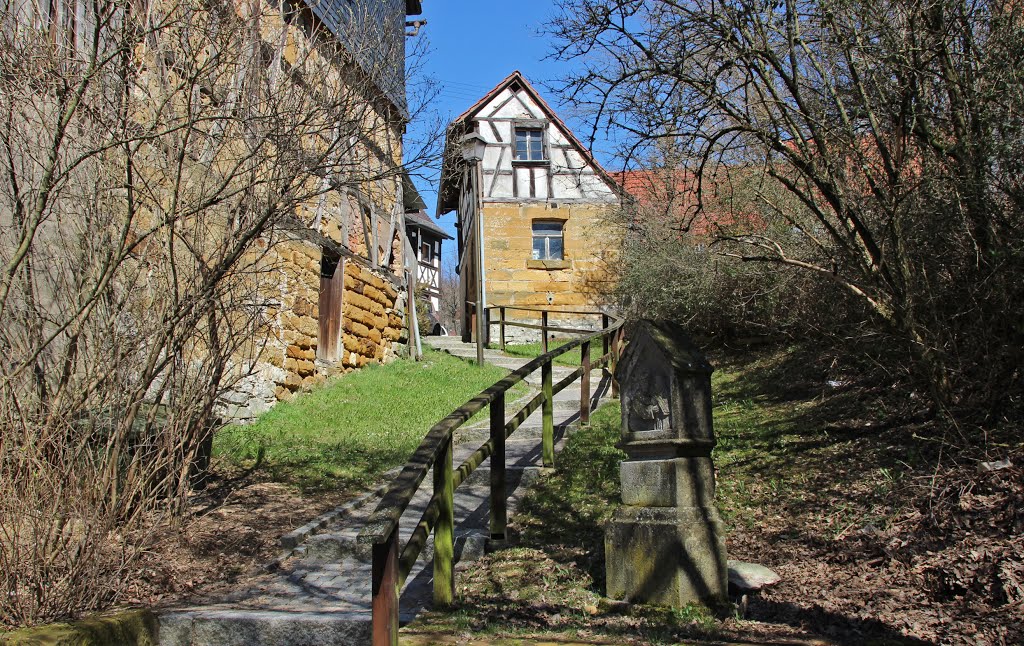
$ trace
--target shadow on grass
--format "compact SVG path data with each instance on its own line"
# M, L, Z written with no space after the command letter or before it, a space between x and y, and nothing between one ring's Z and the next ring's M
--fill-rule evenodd
M904 487L911 477L932 470L941 458L943 441L929 438L936 428L923 401L899 395L891 385L870 375L858 377L849 372L830 380L833 365L810 348L805 347L721 357L724 368L715 378L715 426L718 442L714 455L728 503L757 507L772 503L772 498L786 499L783 505L788 514L809 513L830 514L845 506L864 508L874 503L891 505L912 496ZM739 491L746 487L757 489L757 494Z

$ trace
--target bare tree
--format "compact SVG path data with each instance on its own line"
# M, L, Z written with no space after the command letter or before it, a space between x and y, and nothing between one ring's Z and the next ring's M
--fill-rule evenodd
M440 292L438 318L443 326L452 334L461 335L459 309L461 301L459 280L456 271L456 262L453 256L449 256L447 262L442 263L440 279Z
M875 328L902 339L916 358L916 372L928 382L939 405L989 401L998 383L1018 393L1021 330L1006 322L1003 312L1019 297L1022 274L1021 136L1024 81L1016 59L1024 42L1020 4L966 0L924 0L917 2L718 0L566 0L552 30L564 42L561 57L582 61L585 70L569 79L563 89L571 101L590 110L595 128L612 128L626 135L625 158L636 161L656 150L672 149L692 173L697 201L692 216L707 208L708 196L728 186L728 175L746 175L749 191L715 201L715 212L758 213L748 227L716 232L715 249L725 257L811 273L838 286L872 313Z
M304 6L259 1L138 3L127 0L54 2L49 13L28 0L7 3L0 14L0 395L0 625L29 624L104 606L116 599L135 556L145 547L145 532L179 513L190 488L193 466L217 424L215 412L220 396L246 374L262 351L269 310L282 285L273 250L297 220L314 229L321 226L323 195L346 188L371 192L400 184L402 118L388 98L397 89L387 73L404 60L404 36L376 31L356 19L327 31Z

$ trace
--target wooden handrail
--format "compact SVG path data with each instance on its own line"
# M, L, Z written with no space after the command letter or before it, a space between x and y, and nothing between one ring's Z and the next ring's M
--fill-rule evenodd
M503 538L505 534L505 440L538 408L543 408L542 454L544 466L554 465L553 420L553 397L581 376L581 423L588 423L590 402L589 369L610 365L613 371L617 361L622 321L604 312L553 312L602 316L603 329L597 331L566 328L546 328L582 333L579 337L537 357L473 397L432 427L383 497L358 537L358 542L373 545L373 644L397 644L398 593L425 545L431 529L435 532L434 601L439 606L450 605L454 601L453 538L453 493L485 459L492 458L491 481L491 538ZM455 470L452 465L453 433L486 406L490 406L490 437ZM431 468L434 472L434 493L405 547L398 543L398 523ZM542 390L505 422L505 392L540 368L542 372ZM581 349L581 366L556 384L552 383L553 359L577 348ZM591 362L591 344L599 338L605 353Z

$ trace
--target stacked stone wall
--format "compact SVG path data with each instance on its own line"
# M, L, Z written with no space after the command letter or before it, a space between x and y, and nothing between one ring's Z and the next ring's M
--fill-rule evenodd
M390 280L368 268L352 261L345 262L342 339L343 350L340 364L347 369L357 368L373 362L385 363L397 357L406 338L404 317L405 295Z

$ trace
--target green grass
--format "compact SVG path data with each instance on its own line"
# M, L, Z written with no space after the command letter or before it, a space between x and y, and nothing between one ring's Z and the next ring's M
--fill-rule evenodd
M469 399L507 374L506 370L491 366L479 367L446 354L427 350L421 362L402 360L383 366L371 366L338 378L320 388L298 395L293 401L280 403L250 426L235 425L222 430L214 439L214 456L245 468L255 467L272 480L294 484L305 490L335 489L368 484L381 473L406 461L431 426ZM525 393L525 385L519 384L512 390L510 399Z
M505 353L517 357L534 358L542 354L541 342L532 342L534 343L512 344L506 344ZM572 366L581 366L580 354L580 350L577 348L555 358L554 363L561 365ZM553 350L567 343L569 340L549 340L549 351ZM592 360L600 356L601 346L592 344L591 349L591 356Z

